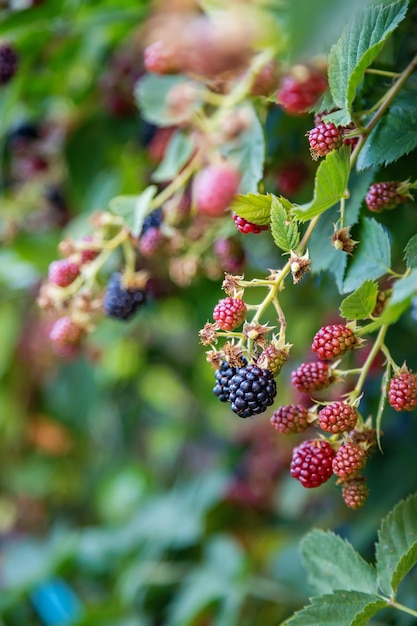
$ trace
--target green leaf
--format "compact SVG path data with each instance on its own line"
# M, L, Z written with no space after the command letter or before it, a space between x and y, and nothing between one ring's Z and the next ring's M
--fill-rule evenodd
M417 493L399 503L388 515L383 521L378 536L376 547L377 572L379 584L382 591L390 596L395 594L401 581L410 570L417 562Z
M399 102L391 107L389 111L376 126L370 134L366 141L362 150L359 155L357 166L359 170L382 164L386 165L397 160L404 155L409 153L417 147L417 112L414 103L408 101L403 103ZM414 102L417 97L417 93L413 92Z
M365 71L373 61L379 53L388 37L405 16L408 4L407 0L398 0L387 4L383 3L369 7L360 13L354 14L353 19L349 21L340 38L330 51L329 60L329 84L333 99L338 108L346 112L345 118L338 123L347 125L351 120L350 113L352 104L355 98L357 89L363 78Z
M417 233L409 240L405 248L404 260L405 260L408 268L417 268Z
M311 202L303 205L295 206L292 212L296 218L302 221L306 221L324 212L338 202L346 193L350 169L350 148L344 145L340 150L336 150L329 153L319 166L316 173L314 191L314 197Z
M256 114L254 107L250 103L245 103L241 108L246 112L249 122L248 128L232 141L221 146L221 152L227 159L234 162L242 174L239 188L241 193L245 194L250 192L255 193L258 191L258 184L263 178L265 154L265 145L263 128Z
M368 623L369 619L379 611L386 607L387 603L376 595L358 592L359 591L343 591L339 590L331 594L325 595L311 599L311 604L297 613L284 623L285 625L292 626L363 626Z
M271 211L271 232L276 245L285 252L289 252L298 246L300 238L297 223L291 220L288 214L288 207L294 206L289 201L284 198L278 198L274 196L272 200Z
M349 320L359 320L367 318L373 311L377 301L378 287L372 280L366 280L361 286L343 300L340 307L341 316Z
M252 222L259 225L269 225L270 221L270 217L272 200L272 194L265 194L267 195L260 194L249 193L245 195L241 194L237 195L230 206L231 210L248 221Z
M182 84L190 84L194 85L196 89L201 89L201 84L191 80L186 75L165 75L147 74L136 83L134 93L136 102L141 112L142 117L147 121L161 127L175 125L183 120L183 111L178 112L169 107L167 97L171 89L176 86ZM201 105L201 101L197 98L194 106L197 110Z
M150 203L157 190L156 185L150 185L140 194L136 196L117 196L110 201L109 206L110 211L114 214L122 217L126 225L134 236L138 236L141 232L143 223L146 216L149 212Z
M152 175L152 180L158 182L170 181L174 179L179 172L187 162L191 156L194 148L194 145L187 134L180 130L175 132L169 142L162 161Z
M409 303L412 297L416 294L417 282L417 267L410 272L412 273L396 281L394 284L392 295L390 300L390 304L394 305L395 304L405 302L405 301Z
M310 257L312 264L311 268L313 273L317 274L322 271L329 271L333 276L340 293L342 293L344 276L348 260L348 256L345 252L335 249L331 242L331 238L334 232L334 224L338 222L339 218L339 207L334 207L321 216L319 227L314 230L309 240L308 247ZM373 178L373 173L369 171L359 174L355 171L353 171L349 180L349 198L345 201L344 222L345 226L353 226L357 221L360 208L365 194Z
M382 225L372 218L364 218L359 236L359 243L351 265L348 268L343 287L343 292L349 292L356 289L367 279L376 279L383 275L390 269L391 261L391 252L389 236Z
M308 574L310 583L314 591L326 593L339 589L354 591L360 591L372 594L377 592L377 583L375 571L354 549L351 544L332 532L314 529L305 536L301 543L300 549L304 567Z

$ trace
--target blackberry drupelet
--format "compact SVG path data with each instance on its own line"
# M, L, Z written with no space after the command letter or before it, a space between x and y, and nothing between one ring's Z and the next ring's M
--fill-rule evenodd
M121 283L121 273L115 272L110 278L104 297L103 303L104 315L122 320L128 320L135 313L138 308L146 302L146 292L141 289L126 289Z
M268 407L272 405L277 392L276 384L272 372L266 369L262 369L253 364L239 368L236 373L230 381L229 387L230 393L229 399L232 404L231 409L238 415L244 419L253 415L263 413Z
M218 397L221 402L225 402L229 401L230 391L229 385L232 378L235 374L238 368L232 367L225 359L221 364L219 369L215 372L215 376L216 384L213 389L213 393Z
M155 209L145 217L142 227L141 235L151 228L158 228L161 226L163 219L163 213L162 208Z

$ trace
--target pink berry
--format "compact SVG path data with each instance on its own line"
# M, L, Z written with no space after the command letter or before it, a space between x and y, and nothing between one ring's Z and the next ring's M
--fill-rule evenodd
M78 265L67 259L53 261L49 266L48 273L48 278L49 282L60 287L66 287L72 283L77 277L80 271Z
M222 216L238 192L241 175L235 166L230 163L225 162L217 165L209 165L198 174L194 182L194 191L197 207L199 212L209 216L216 217Z
M331 370L327 364L321 361L317 361L315 362L311 362L303 363L295 370L291 373L291 380L294 387L299 391L303 393L312 393L328 387L334 380Z
M222 330L231 331L240 326L246 317L247 309L246 305L242 299L238 298L227 297L227 298L220 300L213 310L213 317L217 324Z
M62 348L69 346L73 346L79 342L83 330L68 316L65 316L57 319L54 323L49 333L49 338L57 347Z

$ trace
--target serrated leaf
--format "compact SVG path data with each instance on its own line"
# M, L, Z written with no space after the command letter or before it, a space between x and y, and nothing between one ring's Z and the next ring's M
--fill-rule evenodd
M366 8L363 12L355 14L346 27L337 43L332 47L329 57L329 84L333 99L339 109L345 110L346 117L338 123L345 125L351 121L350 114L351 108L357 89L363 78L365 71L380 52L386 40L405 16L408 4L408 0L398 0L387 4L383 3Z
M350 167L350 148L344 145L340 150L336 150L329 153L319 166L316 172L314 190L314 197L311 202L303 205L295 206L292 212L296 218L302 221L306 221L324 212L338 202L341 198L345 196L349 177Z
M182 110L175 111L173 107L169 107L168 95L170 90L177 85L182 84L190 84L194 86L197 94L202 87L201 84L184 75L167 75L147 74L137 82L134 91L135 100L143 118L147 121L161 127L175 125L184 120L184 114ZM197 97L192 106L196 109L200 107L201 101ZM191 110L187 109L188 118Z
M252 104L246 103L241 107L246 113L250 122L246 130L239 134L238 138L221 146L221 153L234 163L235 163L242 175L239 188L242 193L256 193L258 189L258 184L263 178L265 154L265 145L263 128L256 114L256 112Z
M141 194L134 196L125 195L123 196L117 196L110 201L109 208L112 213L121 217L134 237L140 235L145 217L149 212L149 208L151 201L157 190L156 185L150 185Z
M391 261L391 252L389 236L382 225L372 218L364 218L359 236L359 243L351 264L348 268L343 287L343 292L349 292L356 289L367 279L376 279L383 275L390 269Z
M417 562L417 493L399 503L388 515L383 521L379 532L376 547L377 572L379 585L383 592L390 596L396 593L400 582Z
M260 225L269 225L270 221L272 197L270 194L259 194L249 193L245 195L241 194L237 195L230 206L231 210L248 221Z
M194 147L193 143L187 134L180 130L174 133L169 142L162 161L152 175L152 181L161 182L173 180L178 173L188 161L192 154Z
M377 582L375 570L356 552L351 544L332 532L314 529L305 536L301 543L300 549L304 567L308 573L309 581L314 591L320 591L325 593L340 589L352 591L360 591L372 594L377 592Z
M408 268L417 268L417 233L409 240L405 248L404 253L404 259L406 263Z
M338 590L333 593L311 599L311 604L298 612L283 624L291 626L365 626L373 615L387 606L387 602L375 595L353 591L344 591Z
M366 280L361 286L343 300L340 307L341 316L349 320L361 320L367 318L371 314L375 307L378 293L378 286L371 280Z
M309 253L312 264L311 269L313 273L317 273L327 270L333 275L340 293L342 293L344 275L348 260L348 256L345 252L335 249L331 242L331 238L334 232L334 224L338 222L339 218L339 207L334 207L325 213L320 219L320 224L313 232L309 240L308 245ZM349 180L349 187L350 197L345 201L344 222L346 226L353 226L357 221L360 208L365 194L373 178L373 174L369 171L359 174L355 171L353 171Z
M300 239L297 223L289 218L288 211L289 210L284 207L289 204L292 206L285 198L281 198L273 197L271 208L271 231L275 244L285 252L289 252L298 246Z
M359 155L356 169L360 170L382 164L386 165L397 160L404 155L406 155L417 147L417 113L414 105L408 104L399 104L391 107L389 111L376 126L368 137ZM414 92L414 98L417 98L417 93Z

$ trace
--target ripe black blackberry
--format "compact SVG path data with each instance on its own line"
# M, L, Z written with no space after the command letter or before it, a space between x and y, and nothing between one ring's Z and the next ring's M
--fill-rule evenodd
M230 381L235 374L238 368L232 367L225 359L221 364L219 369L215 371L215 376L216 384L213 389L213 393L218 397L221 402L225 402L229 401L230 391Z
M8 43L4 43L0 45L0 84L3 85L7 83L12 79L15 74L17 70L18 64L18 55L16 51L12 45Z
M155 209L145 217L142 227L141 236L151 228L158 228L161 226L163 219L163 213L162 208Z
M230 381L229 386L230 395L229 400L232 404L231 409L238 415L244 419L253 415L263 413L268 407L272 405L277 392L276 383L270 370L260 368L252 363L238 369Z
M138 308L146 302L146 294L145 290L136 288L134 289L124 287L121 281L121 273L115 272L110 278L104 297L103 304L104 314L109 317L113 317L122 320L128 320L135 313Z

